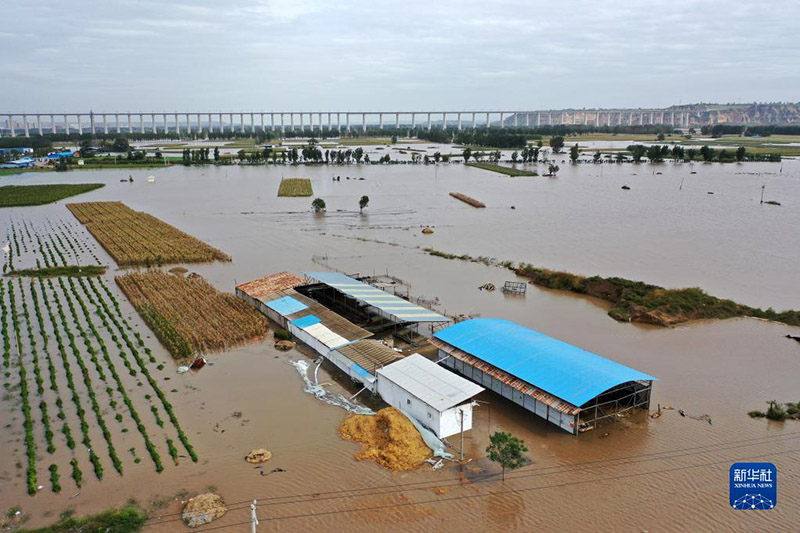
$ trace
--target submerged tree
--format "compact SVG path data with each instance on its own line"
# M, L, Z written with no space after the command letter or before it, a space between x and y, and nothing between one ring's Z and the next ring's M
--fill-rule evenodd
M574 163L578 160L580 153L579 148L577 143L571 147L570 150L570 160Z
M528 451L524 441L507 432L496 432L490 436L490 445L485 449L490 460L501 465L502 469L502 479L504 479L506 469L512 470L521 467L525 462L525 458L523 454Z
M548 176L555 177L560 168L558 165L550 163L548 167Z
M549 144L553 151L553 153L560 153L564 146L564 136L552 136L550 139Z
M746 148L743 146L741 146L737 148L735 156L737 162L740 162L744 160L746 152Z
M312 203L312 207L314 211L318 213L324 211L326 207L326 205L325 201L321 198L315 198Z
M363 212L363 209L368 206L369 201L369 197L365 195L364 195L360 198L359 203L360 211Z

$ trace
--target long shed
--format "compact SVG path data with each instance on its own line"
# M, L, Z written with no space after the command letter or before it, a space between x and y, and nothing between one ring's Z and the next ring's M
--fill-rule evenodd
M567 343L503 319L479 318L461 322L435 333L429 341L439 348L439 357L441 364L474 381L569 432L575 434L583 430L593 429L602 420L614 419L633 409L649 409L652 385L657 378Z

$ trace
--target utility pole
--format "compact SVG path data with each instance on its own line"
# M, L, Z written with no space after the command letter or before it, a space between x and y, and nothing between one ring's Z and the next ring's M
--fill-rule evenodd
M463 409L459 409L460 417L460 461L463 463L464 458L463 449L464 425L464 414Z
M256 514L256 507L257 501L255 500L254 499L250 506L251 510L251 533L256 533L256 531L258 524L258 520Z
M760 205L761 204L765 203L763 201L765 186L765 184L762 184L761 193Z

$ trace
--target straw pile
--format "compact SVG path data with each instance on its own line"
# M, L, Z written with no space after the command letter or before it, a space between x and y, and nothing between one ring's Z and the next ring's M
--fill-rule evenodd
M220 496L212 493L204 493L189 499L186 503L181 517L188 527L197 527L211 522L221 517L226 513L227 509L223 500Z
M363 446L361 451L354 457L358 460L366 460L375 461L380 465L393 471L404 471L411 470L419 466L433 454L425 444L420 434L408 418L395 408L389 407L381 410L373 416L363 415L353 415L345 419L339 427L339 433L345 439L360 442Z
M477 200L461 193L455 192L451 192L450 195L451 196L477 208L484 208L486 207L484 203Z

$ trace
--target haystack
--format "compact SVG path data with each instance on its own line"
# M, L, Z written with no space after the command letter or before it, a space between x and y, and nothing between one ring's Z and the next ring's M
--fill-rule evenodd
M245 456L245 460L249 463L256 464L268 461L272 456L271 452L265 449L255 449L250 452Z
M197 527L208 523L221 517L226 513L227 509L221 496L211 493L205 493L194 497L188 500L183 508L182 518L188 527Z
M404 471L411 470L419 466L427 459L432 456L432 452L425 444L420 434L408 418L395 408L389 407L381 410L373 416L363 415L353 415L345 419L339 427L339 433L345 439L360 442L363 446L361 451L354 457L358 460L366 460L375 461L380 465L394 471Z

